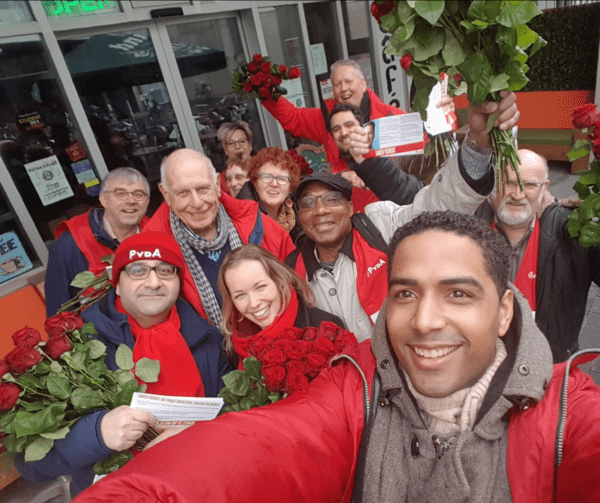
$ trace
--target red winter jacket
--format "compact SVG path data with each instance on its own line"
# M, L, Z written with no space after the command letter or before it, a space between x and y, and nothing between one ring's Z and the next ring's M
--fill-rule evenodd
M294 250L294 246L289 235L282 227L269 217L261 213L257 202L249 200L238 200L223 192L219 200L224 207L238 233L243 244L253 243L258 244L272 253L281 261ZM173 235L169 218L170 210L167 204L163 203L158 209L143 230L149 230L163 232L172 236ZM185 274L182 289L182 295L196 310L203 318L208 319L203 307L199 294L191 274ZM258 242L252 235L255 231L262 232L262 236L258 235Z
M200 423L143 453L124 467L93 486L76 499L76 503L107 502L112 501L190 503L200 501L223 502L351 502L364 418L364 391L371 388L376 365L368 340L348 350L349 354L358 362L364 374L364 379L354 365L347 361L324 370L310 385L308 392L298 392L281 402L244 412L227 414L212 421ZM509 430L508 464L509 480L515 503L552 503L552 492L555 424L564 365L557 365L544 399L525 412L517 412L512 415ZM597 469L600 458L600 420L591 420L590 415L599 416L600 390L588 377L575 368L571 373L569 389L569 408L565 439L565 457L559 473L558 503L600 501Z

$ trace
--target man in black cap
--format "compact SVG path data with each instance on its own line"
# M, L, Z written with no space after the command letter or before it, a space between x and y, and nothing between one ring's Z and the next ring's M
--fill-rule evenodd
M498 104L485 102L479 107L471 106L469 112L470 133L459 150L436 175L431 184L417 193L412 204L400 206L391 201L383 201L367 205L364 214L355 214L351 200L352 185L341 176L321 172L304 179L297 185L292 197L297 206L299 221L306 235L298 241L298 248L287 257L286 263L307 280L316 298L316 306L341 318L348 329L354 333L359 341L369 338L374 324L386 294L387 276L387 244L396 229L424 211L449 210L472 215L494 187L494 174L487 130L487 118L491 113L499 112L497 123L503 130L515 126L519 116L514 93L504 93L502 102ZM349 152L364 170L377 166L380 160L362 158L370 149L368 137L362 128L355 127L348 145Z

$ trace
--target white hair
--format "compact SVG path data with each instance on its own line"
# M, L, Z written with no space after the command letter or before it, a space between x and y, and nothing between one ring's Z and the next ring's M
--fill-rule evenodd
M349 66L354 68L357 78L366 82L366 79L362 70L359 64L355 61L350 59L344 60L339 60L333 63L330 68L330 75L332 75L339 67L344 66Z
M167 164L173 157L177 158L185 154L195 158L205 163L208 167L213 176L214 183L218 185L219 181L218 174L212 163L211 159L203 153L192 149L182 148L175 151L163 158L160 167L161 184L168 192L167 175L166 177Z

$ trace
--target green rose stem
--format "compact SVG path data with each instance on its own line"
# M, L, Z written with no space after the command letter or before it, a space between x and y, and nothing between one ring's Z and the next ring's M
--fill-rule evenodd
M490 135L492 146L496 158L497 172L497 190L502 191L502 175L508 180L508 168L510 165L516 174L520 188L522 191L524 187L518 168L520 163L520 159L517 153L513 136L511 131L503 131L497 128L493 128Z
M12 382L16 384L25 390L27 390L36 395L40 395L49 398L54 399L57 397L40 392L38 390L31 388L15 379L12 375L9 375L9 377L4 377L3 380L8 382Z

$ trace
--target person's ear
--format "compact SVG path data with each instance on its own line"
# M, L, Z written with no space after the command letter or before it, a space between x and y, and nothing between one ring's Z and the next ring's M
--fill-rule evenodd
M509 328L513 318L514 314L514 294L511 289L507 289L504 294L500 300L498 311L498 337L503 337L507 332Z
M106 194L101 192L99 195L99 201L102 206L102 207L106 208L107 195Z
M170 199L168 191L165 186L161 183L160 184L159 182L158 187L165 201L169 207L171 206L170 201Z

